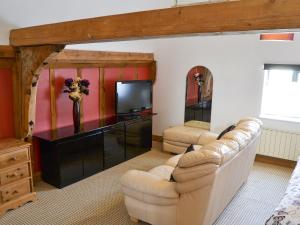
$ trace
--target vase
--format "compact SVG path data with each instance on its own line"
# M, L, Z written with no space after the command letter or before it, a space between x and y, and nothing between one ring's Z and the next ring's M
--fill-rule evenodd
M80 102L78 101L73 101L73 117L74 129L74 133L79 133L80 131Z

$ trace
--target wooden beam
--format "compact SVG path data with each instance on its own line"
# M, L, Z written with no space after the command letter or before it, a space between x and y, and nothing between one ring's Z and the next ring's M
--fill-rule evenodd
M13 47L12 46L0 45L0 59L3 58L15 58L15 51Z
M15 110L19 118L17 122L18 128L17 130L18 138L26 138L31 136L33 130L35 119L35 108L36 100L37 84L39 76L42 70L47 64L47 60L57 54L60 50L65 47L62 45L44 45L46 46L26 47L22 47L18 49L16 57L17 73L18 79L15 81L19 82L14 86L18 88L15 94Z
M300 7L299 0L243 0L241 1L178 7L140 12L117 15L86 19L32 27L17 29L10 32L10 43L14 46L22 46L52 44L63 44L86 43L101 41L111 41L137 39L167 36L178 35L232 32L239 32L280 29L291 30L300 28Z
M149 62L154 60L154 56L153 53L144 53L122 52L118 52L98 51L94 51L74 50L62 50L56 57L52 58L51 62L48 63L78 63L82 64L89 63L87 64L95 63L99 63L107 61L124 61L128 62L135 61L149 61Z

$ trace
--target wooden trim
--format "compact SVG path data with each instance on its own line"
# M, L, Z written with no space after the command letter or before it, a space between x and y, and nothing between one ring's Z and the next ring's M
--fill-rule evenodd
M291 168L295 168L297 162L295 161L294 161L283 159L267 156L257 154L255 158L255 161L260 162L272 164L281 166Z
M105 89L105 69L103 68L99 68L99 90L100 88L99 95L99 110L100 126L104 125L102 123L102 122L105 116L105 108L106 110L105 104L106 106L105 99L106 92Z
M139 79L138 67L136 66L135 65L134 72L134 79L137 80Z
M151 79L153 82L154 83L155 83L157 74L157 66L156 61L153 61L150 67L150 75Z
M35 172L33 175L33 185L35 185L39 182L42 181L41 174L41 172Z
M84 115L83 114L83 105L84 97L83 97L80 102L80 130L82 131L84 130L83 123L84 122L83 119ZM78 78L82 79L82 68L77 68L77 71L76 78Z
M87 64L94 63L99 63L107 61L111 62L112 61L124 61L128 62L135 61L150 61L150 62L154 60L154 54L152 53L146 53L124 52L120 52L100 51L96 51L76 50L63 50L63 51L59 53L56 57L52 58L50 63L78 63L82 64L89 63Z
M0 58L15 58L15 51L13 47L12 46L0 45Z
M46 69L47 67L62 68L97 68L102 67L100 68L117 67L137 66L146 66L151 65L153 61L109 61L100 61L97 63L74 63L56 62L52 62L47 65L45 65Z
M57 126L57 116L56 103L55 86L55 72L54 68L50 68L49 73L50 91L50 98L51 116L51 128L52 130L56 130Z
M5 69L12 68L14 66L15 62L15 60L10 58L0 58L0 67L1 69Z
M163 142L163 137L158 135L152 135L152 140L155 141L159 142Z
M10 44L14 46L29 46L51 44L69 44L99 42L108 41L127 40L182 35L233 32L251 32L279 30L292 30L300 28L300 11L299 0L243 0L234 2L224 2L213 4L207 4L169 8L124 14L77 20L66 22L30 27L12 30L10 34Z

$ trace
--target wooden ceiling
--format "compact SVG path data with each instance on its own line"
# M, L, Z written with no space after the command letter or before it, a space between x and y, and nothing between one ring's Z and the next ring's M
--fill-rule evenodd
M85 43L109 41L138 39L179 35L185 35L209 33L238 32L261 31L261 30L268 31L281 29L288 30L300 29L300 7L299 0L242 0L235 2L228 2L179 7L148 11L125 14L86 19L31 27L12 30L10 36L10 43L14 46L29 46L53 44L66 44Z

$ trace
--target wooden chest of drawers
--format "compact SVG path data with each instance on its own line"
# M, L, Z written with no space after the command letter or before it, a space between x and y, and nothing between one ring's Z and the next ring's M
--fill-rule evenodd
M4 139L0 141L0 215L3 215L8 210L17 208L30 201L36 201L36 194L33 190L32 168L31 167L30 144L25 142L20 141L15 139Z

